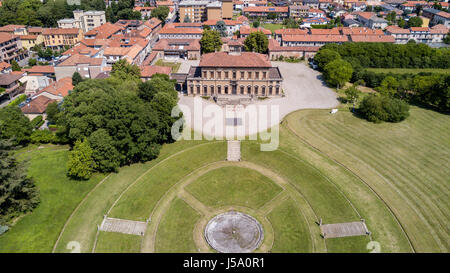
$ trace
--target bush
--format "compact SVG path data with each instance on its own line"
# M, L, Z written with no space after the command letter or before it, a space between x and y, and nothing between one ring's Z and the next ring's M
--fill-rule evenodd
M31 142L34 143L43 143L41 144L50 143L55 143L57 140L56 136L49 130L35 130L31 135Z
M25 94L23 94L21 95L8 104L8 106L17 106L21 103L25 101L27 97Z
M379 123L383 121L390 122L399 122L405 119L409 116L409 105L405 102L399 99L391 98L387 96L380 96L371 94L365 97L360 104L359 111L367 120L372 122Z
M31 119L31 124L33 127L33 128L37 129L43 125L44 124L44 120L43 120L42 116L38 115L40 116L36 116L32 121Z
M68 171L67 175L73 178L86 180L91 177L94 169L94 162L92 156L93 151L86 140L83 141L77 140L73 149L69 154Z

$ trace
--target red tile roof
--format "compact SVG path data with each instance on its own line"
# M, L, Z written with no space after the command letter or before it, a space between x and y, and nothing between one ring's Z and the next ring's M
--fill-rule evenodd
M106 39L120 31L124 29L122 26L116 25L109 22L106 23L93 29L89 31L84 34L86 36L95 36L97 39L100 38Z
M16 36L12 34L10 34L6 32L0 32L0 43L6 42L11 40L17 37L18 36Z
M210 53L202 55L199 66L202 67L254 67L256 68L271 67L271 63L267 60L267 55L263 54L256 53L250 52L243 52L239 55L230 55L226 52L220 52L216 53Z
M77 35L80 33L80 29L76 28L47 28L43 30L42 34L45 35Z
M260 31L262 32L266 35L270 35L273 33L269 30L261 27L257 28L251 28L248 26L242 26L239 31L241 35L249 35L251 33Z
M318 46L280 46L280 44L274 39L269 39L269 43L268 47L269 51L275 52L284 51L299 51L312 52L316 52L318 51L320 47Z
M216 22L223 21L225 24L226 25L232 26L236 25L241 24L241 22L232 20L207 20L202 23L203 25L214 26L218 23Z
M79 64L88 64L94 66L99 66L102 64L103 60L103 58L92 58L87 56L76 54L74 54L56 66L73 66Z
M8 63L4 62L0 62L0 70L5 70L3 69L11 68L11 65Z
M308 35L283 35L282 38L283 41L300 42L347 42L348 40L348 36L344 35L315 35L312 34Z
M278 29L273 32L278 35L291 34L296 35L303 34L307 34L308 32L308 30L304 29Z
M37 35L18 35L21 40L35 40L37 39Z
M354 42L371 42L394 43L395 41L395 37L390 35L350 35L350 40Z
M380 29L372 29L364 27L342 27L341 30L343 35L382 35L384 34L382 30Z
M24 28L27 26L23 25L19 25L9 24L11 25L6 25L2 27L0 27L0 32L13 32L17 29L20 28Z
M171 67L159 66L152 66L146 65L148 66L142 66L140 67L141 73L141 77L144 78L149 78L155 74L157 74L156 73L169 75L170 74L172 69Z
M45 113L47 106L52 102L57 101L44 96L38 96L38 97L34 99L28 103L24 105L21 109L24 114L41 114Z
M29 74L39 73L44 74L54 74L55 72L55 70L53 66L49 65L37 65L30 68L24 69L22 69L23 72L27 72Z
M289 7L286 6L286 7L262 6L255 6L253 7L244 7L243 12L287 12L289 11Z
M342 34L340 33L338 28L334 28L330 29L310 29L310 33L314 35L338 35Z
M66 77L64 78L63 78L58 81L52 83L48 86L40 91L37 95L44 93L44 92L49 93L55 96L59 96L64 97L68 95L69 95L69 91L73 90L74 86L72 85L72 81L71 77Z

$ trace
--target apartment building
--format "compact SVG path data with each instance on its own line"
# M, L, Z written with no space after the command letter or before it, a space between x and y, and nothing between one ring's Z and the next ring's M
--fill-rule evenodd
M202 22L208 20L219 20L226 19L231 20L233 16L233 4L232 0L219 0L221 1L203 0L198 1L190 0L181 1L178 5L179 9L179 18L180 22Z
M63 46L72 46L76 44L81 41L83 37L81 29L77 28L69 28L65 29L61 28L49 28L43 30L42 34L44 38L44 45L52 49L60 49L65 47Z
M93 29L106 23L105 11L92 11L74 10L73 12L74 18L70 18L62 19L57 21L59 28L78 28L82 29L83 33L85 33Z
M449 28L442 25L437 25L431 28L425 27L413 27L406 29L401 28L397 26L388 26L385 30L387 35L391 35L395 39L395 43L400 44L406 44L409 40L413 40L419 43L442 43L443 39L448 35Z
M0 62L4 62L11 63L12 60L19 61L25 58L27 54L27 52L23 49L21 41L19 37L19 36L4 32L0 32Z

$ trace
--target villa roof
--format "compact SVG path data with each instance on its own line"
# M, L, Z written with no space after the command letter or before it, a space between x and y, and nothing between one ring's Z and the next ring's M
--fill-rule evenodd
M268 60L266 55L252 52L243 52L239 55L232 55L225 52L219 52L215 53L210 53L202 55L199 66L202 67L257 67L264 68L271 67L271 64Z

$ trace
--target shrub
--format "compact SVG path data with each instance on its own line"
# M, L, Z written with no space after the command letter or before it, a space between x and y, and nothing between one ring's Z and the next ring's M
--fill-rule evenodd
M43 123L44 125L44 121L42 117L42 116L38 115L40 116L36 116L32 121L31 119L31 124L33 127L33 128L37 129L42 126Z
M27 97L25 94L23 94L21 95L8 104L8 106L17 106L21 103L25 101Z
M365 97L360 104L359 111L367 120L372 122L379 123L383 121L392 122L399 122L405 119L409 116L409 105L405 102L399 99L393 98L386 96L380 96L371 94L371 95Z
M55 143L56 141L57 140L55 135L49 130L35 130L32 134L30 138L31 138L31 142L36 143Z

